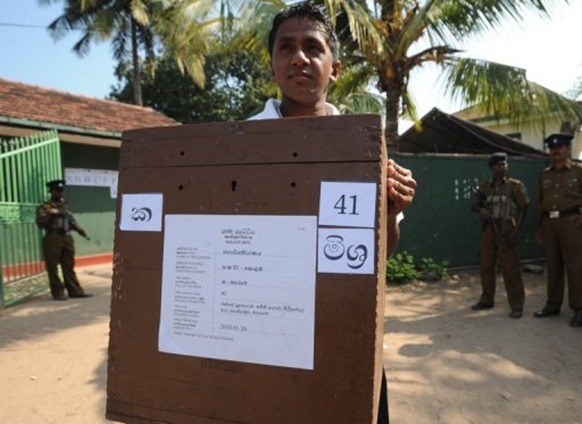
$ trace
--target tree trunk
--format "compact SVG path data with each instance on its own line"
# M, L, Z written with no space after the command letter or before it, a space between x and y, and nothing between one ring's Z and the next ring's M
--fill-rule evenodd
M401 92L402 88L400 83L395 79L391 79L384 82L383 85L386 95L386 111L385 134L387 147L391 150L399 151L399 121L401 97Z
M132 16L131 21L131 38L132 60L133 84L134 100L134 104L141 106L143 106L143 101L141 87L141 76L140 63L139 59L138 50L137 29L135 21Z

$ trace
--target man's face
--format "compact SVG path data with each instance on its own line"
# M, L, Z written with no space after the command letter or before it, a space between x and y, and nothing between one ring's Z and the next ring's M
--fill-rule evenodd
M276 33L271 60L271 68L273 76L282 92L284 101L289 101L301 106L311 106L325 101L328 83L337 79L340 73L341 66L339 61L335 60L325 38L324 28L320 22L305 18L291 18L281 24Z
M494 176L501 177L505 176L506 172L508 168L508 165L506 161L501 161L492 165L491 168L492 172Z
M553 147L550 148L550 156L552 160L552 162L561 162L567 160L570 156L570 146L562 145L561 146Z
M52 198L57 199L62 199L64 195L64 189L60 188L51 188L50 190L51 196Z

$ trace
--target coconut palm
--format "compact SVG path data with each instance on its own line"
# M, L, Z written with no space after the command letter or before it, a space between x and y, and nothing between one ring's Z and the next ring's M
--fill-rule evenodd
M399 118L402 113L418 121L415 105L408 88L410 73L428 63L433 63L442 66L450 96L462 99L468 104L478 104L487 113L518 120L533 113L544 113L550 110L570 116L575 113L573 102L528 81L524 70L503 65L466 57L457 46L465 39L489 29L494 29L509 19L519 21L528 9L533 9L545 16L549 16L550 6L559 3L568 3L568 0L329 0L313 0L325 7L336 23L336 29L348 53L348 66L357 65L368 71L362 71L362 75L373 75L377 78L379 90L386 94L386 133L388 140L397 140Z
M215 2L211 0L38 0L42 4L64 2L64 13L48 26L54 37L59 38L66 33L73 30L83 30L83 35L72 49L81 56L88 53L91 43L111 40L114 56L121 68L118 72L123 73L123 66L130 62L133 74L134 94L134 104L142 105L141 84L141 64L140 53L144 54L143 64L153 72L156 47L160 45L166 46L169 53L177 62L180 68L187 71L198 85L204 86L204 57L212 42L211 27L216 21L204 21L215 6Z
M72 30L83 30L83 35L72 49L81 56L89 53L91 42L102 41L112 38L114 56L118 63L126 63L131 56L134 77L134 104L142 105L140 74L139 48L143 46L147 57L153 56L154 36L149 27L150 14L148 8L142 1L134 2L130 0L95 1L87 0L64 0L64 12L47 27L57 39ZM41 3L53 3L59 0L40 0Z
M240 0L229 2L229 18L221 20L228 23L227 37L223 39L223 48L231 51L246 50L254 51L267 69L269 65L269 56L266 48L267 40L267 35L270 29L273 16L288 4L283 0L264 0L260 1ZM343 113L384 113L385 103L383 96L370 92L371 87L368 82L374 74L373 70L363 64L351 63L350 66L344 66L342 70L342 77L329 88L328 99ZM271 89L272 94L276 95L277 87L273 81Z

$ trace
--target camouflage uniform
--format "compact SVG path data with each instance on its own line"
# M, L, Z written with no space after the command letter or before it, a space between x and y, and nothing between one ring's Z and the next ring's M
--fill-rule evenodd
M492 217L484 223L481 238L481 274L482 294L479 303L486 306L494 306L496 286L496 259L500 262L509 305L512 310L522 310L525 297L524 285L521 274L518 249L517 245L511 246L506 243L512 232L516 230L516 216L518 211L526 208L529 204L529 200L525 186L520 180L504 177L502 185L495 186L493 178L480 183L472 201L472 208L475 212L480 208L486 208Z
M46 270L48 274L51 293L54 298L64 297L65 287L70 297L81 297L84 293L74 270L75 260L75 250L73 237L69 234L71 230L76 230L80 228L71 213L66 202L60 201L50 200L42 203L37 209L36 214L36 222L39 227L45 230L45 235L42 242L45 265ZM58 269L59 264L62 270L64 285L59 276ZM52 214L48 211L53 208L59 210L60 215Z

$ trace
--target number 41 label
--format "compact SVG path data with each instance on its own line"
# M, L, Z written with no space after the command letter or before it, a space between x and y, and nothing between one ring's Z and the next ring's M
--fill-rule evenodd
M322 182L321 185L319 215L319 225L350 227L373 228L375 225L375 219L377 192L377 185L373 183L328 182Z

